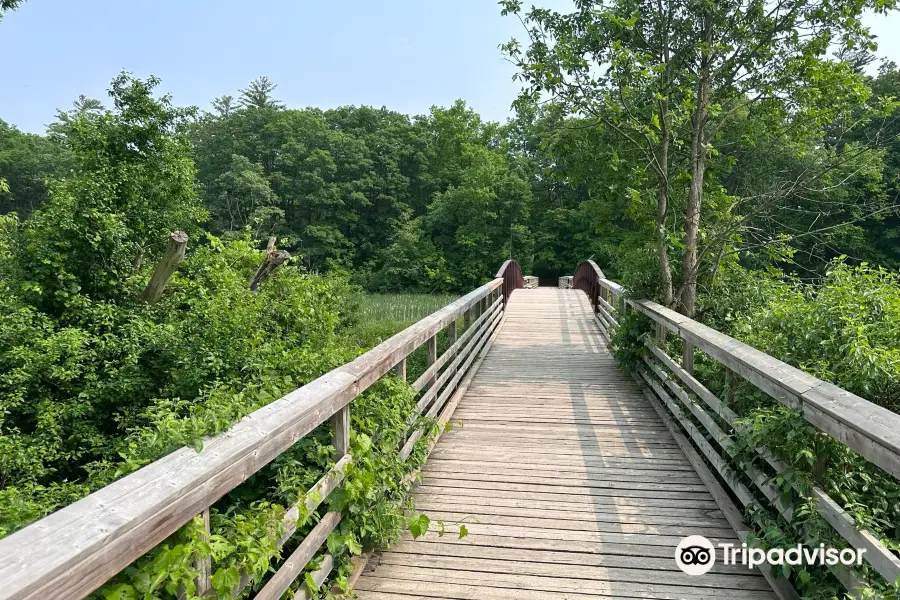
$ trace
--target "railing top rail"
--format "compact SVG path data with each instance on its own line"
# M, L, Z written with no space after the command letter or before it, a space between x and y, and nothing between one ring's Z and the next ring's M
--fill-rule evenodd
M0 598L46 598L85 596L174 532L337 412L404 358L502 284L504 279L496 278L399 333L351 361L245 417L225 433L205 440L201 453L184 447L11 535L0 541Z
M900 415L873 403L835 385L817 378L746 344L652 301L644 300L628 300L628 304L739 374L774 398L789 406L800 410L806 420L900 480ZM598 276L598 284L616 295L623 296L626 290L619 284ZM592 261L587 261L597 273L603 273Z
M784 404L800 410L806 420L894 476L900 479L900 415L884 408L826 381L817 378L759 350L652 301L630 301L633 307L708 354Z

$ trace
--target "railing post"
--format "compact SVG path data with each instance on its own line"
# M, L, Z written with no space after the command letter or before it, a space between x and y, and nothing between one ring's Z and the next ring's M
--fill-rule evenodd
M203 558L195 556L193 560L193 567L197 569L198 573L194 580L195 589L194 596L206 596L212 589L211 581L212 571L212 560L210 556ZM201 539L208 540L211 534L210 521L210 511L208 507L199 515L203 521L203 530L201 534ZM176 596L178 600L186 600L188 596L187 592L183 586L179 586L178 592Z
M334 460L337 461L349 452L350 426L350 405L348 404L335 413L330 419L333 432L333 444L335 448Z
M427 349L427 367L429 367L435 363L437 359L437 334L429 338L426 345ZM434 385L437 378L437 374L435 374L427 381L427 387L429 388Z
M450 348L457 340L457 319L454 319L450 324L447 329L448 334L447 347ZM448 358L448 360L451 364L456 355L454 351ZM454 366L452 372L455 376L457 370Z
M682 340L683 349L682 354L682 368L689 373L693 374L694 366L694 345L686 340Z
M399 378L406 382L407 378L407 359L404 357L394 368L394 374Z
M195 581L196 588L195 595L200 596L206 596L212 589L211 581L212 571L212 558L208 556L205 558L196 558L194 566L199 571ZM208 507L200 514L203 520L204 530L204 539L208 540L211 534L210 523L210 511Z

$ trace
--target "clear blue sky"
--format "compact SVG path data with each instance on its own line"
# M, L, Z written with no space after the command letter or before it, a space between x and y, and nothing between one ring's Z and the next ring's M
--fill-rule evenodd
M26 131L41 133L59 108L68 108L79 93L106 101L106 87L123 68L141 77L153 74L162 78L164 91L171 92L177 104L208 107L212 97L235 93L258 75L267 75L279 85L275 95L292 107L318 106L324 108L347 104L371 104L413 114L425 113L431 105L446 105L461 97L489 120L505 120L519 86L511 80L514 68L503 60L496 46L523 32L515 18L501 17L495 0L355 0L351 2L303 0L27 0L18 11L8 13L0 24L0 117ZM881 53L900 63L900 14L866 21L881 38ZM538 5L563 9L569 4L566 0L541 0Z

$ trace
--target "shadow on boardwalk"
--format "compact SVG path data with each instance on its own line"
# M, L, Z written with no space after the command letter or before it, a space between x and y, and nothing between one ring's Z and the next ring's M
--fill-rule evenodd
M452 526L443 538L433 532L415 541L408 537L373 559L356 585L359 598L373 600L422 598L540 600L604 598L727 598L733 600L775 598L760 574L719 565L703 577L689 577L676 568L673 549L686 534L739 543L709 493L636 385L617 368L597 328L585 295L574 290L517 290L511 297L504 326L453 417L454 429L443 436L429 459L416 494L417 508L436 521L465 522L470 535L459 541Z

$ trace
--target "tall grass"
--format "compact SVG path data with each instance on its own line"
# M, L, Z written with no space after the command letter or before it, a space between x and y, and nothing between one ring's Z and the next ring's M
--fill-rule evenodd
M457 296L449 294L430 295L426 294L367 294L360 299L360 321L367 322L390 321L407 326L429 315L456 300Z
M358 298L357 321L345 334L349 343L356 346L362 351L371 348L457 299L456 295L398 294L368 294ZM426 365L424 345L407 358L408 381L412 381L424 371ZM448 346L447 332L443 331L438 336L438 349L440 353Z

